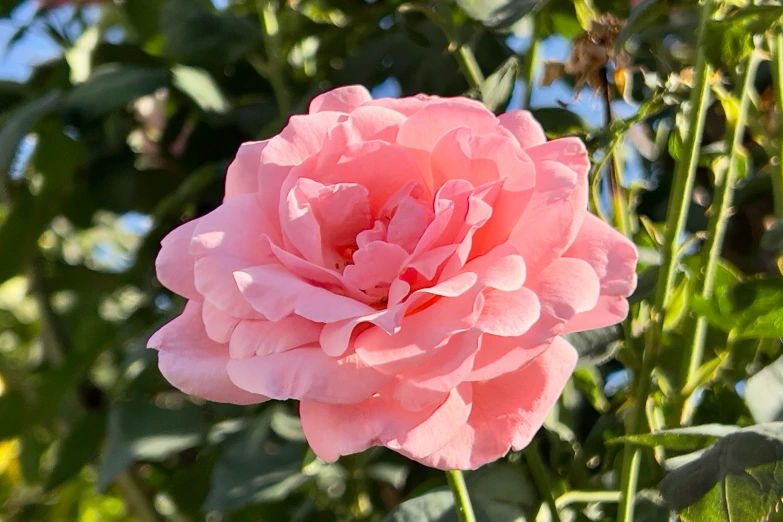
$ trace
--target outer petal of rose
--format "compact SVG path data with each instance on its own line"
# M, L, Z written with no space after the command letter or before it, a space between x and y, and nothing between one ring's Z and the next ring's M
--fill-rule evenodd
M220 343L228 343L232 333L239 320L216 307L209 301L205 301L202 306L202 319L206 333L214 341Z
M514 372L536 357L549 347L551 340L541 344L536 335L525 335L513 338L493 336L485 334L482 339L482 344L474 359L472 371L463 379L468 382L489 380L510 372Z
M287 124L279 134L269 139L260 156L261 160L258 184L264 189L259 193L263 201L262 207L276 209L281 196L280 190L286 178L294 167L301 165L311 158L318 155L321 150L330 130L348 117L343 112L325 111L307 115L295 115L290 118Z
M596 305L592 310L580 313L568 320L565 326L563 333L567 333L590 330L618 324L625 319L628 313L629 307L628 301L624 297L610 296L600 296Z
M576 173L580 180L586 178L589 172L590 163L587 151L585 145L579 138L573 137L565 137L524 149L525 151L532 160L537 163L545 161L552 161L560 163L564 165Z
M600 293L600 284L595 273L587 262L571 258L560 258L553 262L526 285L536 293L541 304L541 318L536 327L554 327L553 333L560 333L556 330L564 323L578 314L593 310L597 304Z
M556 338L550 347L519 370L490 380L473 384L473 405L468 422L454 439L435 453L417 460L427 465L441 469L475 469L506 454L509 449L519 450L527 446L541 426L548 412L558 399L577 361L577 354L573 347L561 338Z
M507 292L496 290L486 291L483 309L475 328L490 334L505 337L515 337L523 335L540 318L541 310L539 301L535 293L530 289L523 287L515 291Z
M520 110L513 110L500 115L498 118L500 124L512 134L523 148L531 147L542 144L546 142L546 137L542 127L528 111Z
M240 147L233 161L227 169L224 201L243 194L254 193L258 192L258 177L261 164L260 156L262 151L266 145L268 141L244 142Z
M252 307L242 295L234 278L234 272L248 266L248 262L239 258L220 256L208 256L197 260L194 267L195 285L199 292L216 307L234 317L242 319L263 319L262 315Z
M269 320L276 321L295 312L296 314L316 322L329 323L362 316L376 312L376 310L349 297L339 295L306 282L279 265L264 265L237 270L233 275L239 290L248 304Z
M475 328L467 331L456 334L450 338L448 343L438 348L436 354L421 365L399 374L389 385L389 392L392 398L407 409L418 410L441 401L454 388L459 385L470 372L473 365L474 358L481 344L481 332Z
M271 242L280 244L281 240L279 224L271 221L260 205L258 197L256 193L237 196L227 201L208 214L199 219L189 246L189 252L197 258L208 256L226 256L246 260L248 266L267 263L273 259L269 250L259 239L265 235Z
M398 451L403 450L405 454L414 458L431 454L437 451L445 445L458 433L469 417L472 405L472 386L468 384L462 384L451 389L442 403L417 426L407 431L404 436L395 439L382 441L387 447Z
M188 253L188 247L199 220L193 220L182 225L170 232L161 242L162 247L155 261L157 276L162 285L174 292L187 298L199 301L203 298L196 288L194 281L194 259Z
M635 269L638 258L638 253L634 244L610 226L592 214L586 214L581 228L573 244L563 255L566 257L582 259L591 265L601 281L601 295L618 296L626 297L635 290L637 278Z
M474 108L484 108L481 102L465 97L450 98L447 100L441 97L430 95L418 94L411 97L375 99L365 104L367 106L378 106L391 109L407 117L412 115L429 105L449 101L453 103Z
M351 111L346 121L339 124L332 129L325 144L322 154L340 154L344 148L350 144L376 140L390 143L394 142L400 125L405 121L405 117L399 113L390 109L376 106L364 106Z
M279 400L297 399L339 404L354 404L369 398L390 379L362 362L356 355L350 355L341 359L334 359L324 354L320 347L310 346L262 356L255 356L248 359L230 361L227 366L228 375L235 384L243 389Z
M587 186L586 177L580 177L574 171L560 163L544 161L536 164L536 185L523 215L509 237L509 243L515 246L526 262L529 273L538 272L563 253L572 243L584 219L587 194Z
M182 314L164 326L153 335L148 342L148 347L159 350L159 368L164 377L175 386L184 392L213 401L240 404L260 403L268 399L264 396L248 392L235 386L228 377L226 367L229 361L228 346L216 343L207 336L201 321L201 304L189 300Z
M372 397L358 404L328 404L306 400L300 401L300 415L303 429L311 447L318 457L328 462L334 462L341 456L360 452L374 445L387 444L391 447L409 447L413 450L427 450L445 444L453 434L468 417L470 409L470 389L463 387L452 394L441 404L415 412L403 409L395 402L381 396Z
M285 351L317 342L323 325L293 315L274 322L263 320L242 320L234 329L229 340L229 352L232 359L247 359L256 355L267 355Z
M366 102L373 99L369 92L364 86L358 85L349 85L331 90L314 97L309 106L309 114L326 111L345 112L349 112Z

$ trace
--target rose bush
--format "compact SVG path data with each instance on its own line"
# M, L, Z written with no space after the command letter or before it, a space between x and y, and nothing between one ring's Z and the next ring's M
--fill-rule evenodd
M268 140L244 144L227 172L224 203L211 213L181 226L164 238L156 267L161 284L188 299L183 313L158 331L148 344L159 351L159 366L165 377L184 392L215 401L245 404L274 399L298 399L303 430L315 454L327 461L381 444L429 466L446 469L472 469L528 444L557 399L576 362L578 353L559 335L614 324L627 316L627 297L635 287L636 249L632 243L587 211L588 154L576 137L547 141L541 128L528 112L513 111L497 117L479 103L465 98L417 97L373 100L363 87L350 86L314 98L306 115L293 116L280 134Z

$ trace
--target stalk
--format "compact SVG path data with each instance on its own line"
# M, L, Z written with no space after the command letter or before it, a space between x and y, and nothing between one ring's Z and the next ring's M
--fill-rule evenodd
M712 14L712 0L704 0L701 7L698 32L697 55L694 70L694 86L691 92L689 122L684 139L684 151L676 166L667 212L662 250L662 261L659 271L655 294L650 315L653 323L645 334L645 345L642 361L642 368L637 380L633 407L630 415L628 433L633 434L641 432L645 418L645 404L651 388L651 375L655 367L662 336L664 313L676 269L678 240L683 230L690 202L710 94L708 80L710 69L705 56L705 41L707 22ZM640 449L627 445L624 449L620 489L622 493L617 518L617 522L633 522L641 454Z

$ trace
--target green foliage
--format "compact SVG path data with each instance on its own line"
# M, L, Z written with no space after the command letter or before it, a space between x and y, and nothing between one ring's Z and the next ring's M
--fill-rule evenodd
M229 0L223 9L206 0L140 0L33 10L31 2L0 0L0 15L12 30L4 50L9 61L28 48L31 33L61 50L53 59L36 64L26 80L0 82L0 521L131 521L457 521L454 502L441 473L377 447L330 464L317 459L305 442L294 404L224 405L201 401L171 388L159 374L154 353L144 348L151 333L181 310L182 301L157 283L153 266L161 238L180 223L211 211L222 200L225 171L241 142L270 138L316 94L337 85L399 86L400 95L472 96L497 113L527 105L550 139L572 134L585 140L595 166L590 172L591 210L619 228L609 176L617 172L628 231L641 253L639 281L624 324L565 335L580 354L578 367L536 439L544 470L534 477L518 452L466 476L478 521L550 521L548 495L555 496L562 520L616 521L627 455L640 448L634 521L660 521L675 509L683 521L761 521L780 500L781 414L783 410L783 328L782 229L780 149L782 89L776 68L762 64L752 87L747 127L736 155L738 179L732 208L720 217L728 224L709 299L698 293L706 277L703 251L714 204L731 159L729 142L743 99L739 77L751 52L774 59L783 10L773 2L715 1L705 40L697 43L698 2L644 0L631 7L627 0L458 0L451 2L380 0ZM712 66L711 97L684 234L676 239L673 283L660 311L652 305L662 280L667 215L676 163L687 157L692 69L701 48ZM703 357L688 369L697 317L706 318ZM575 38L584 44L560 67L542 63ZM481 74L467 80L460 49L469 51ZM602 34L597 30L610 14L618 18L619 33ZM581 75L592 76L596 89L572 90ZM633 430L633 413L641 404L640 429ZM649 393L638 395L639 383L650 377ZM614 99L610 116L605 113L604 99Z
M711 447L697 454L687 463L671 471L660 484L660 490L670 507L677 511L684 522L708 520L712 521L763 520L773 509L783 495L783 478L780 474L780 459L783 454L783 423L771 423L751 427L724 435Z

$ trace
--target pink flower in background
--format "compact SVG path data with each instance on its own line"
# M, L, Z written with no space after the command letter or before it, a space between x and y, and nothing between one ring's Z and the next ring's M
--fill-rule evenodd
M274 399L299 399L302 427L315 454L327 461L380 444L428 465L445 469L472 469L528 444L559 396L578 358L561 334L615 324L627 316L627 297L635 287L635 246L586 210L588 158L582 141L572 137L547 142L540 125L525 111L513 111L497 117L477 102L463 98L417 97L373 100L362 86L338 88L313 99L308 115L293 116L280 134L266 141L243 144L228 171L224 203L210 214L180 226L165 238L157 263L158 278L166 287L188 299L184 312L157 332L148 343L159 351L159 367L168 380L185 392L215 401L245 404Z

